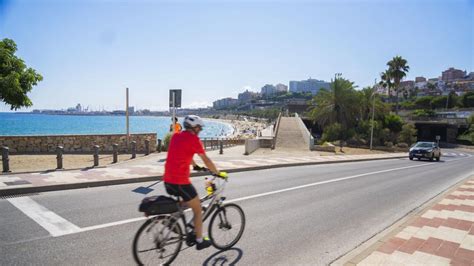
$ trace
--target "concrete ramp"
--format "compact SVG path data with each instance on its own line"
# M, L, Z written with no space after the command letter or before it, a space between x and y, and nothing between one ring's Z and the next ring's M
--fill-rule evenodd
M283 149L294 150L309 151L309 146L308 141L310 141L306 139L306 132L303 131L308 129L301 127L302 120L298 117L281 117L281 118L277 132L275 148L276 150Z

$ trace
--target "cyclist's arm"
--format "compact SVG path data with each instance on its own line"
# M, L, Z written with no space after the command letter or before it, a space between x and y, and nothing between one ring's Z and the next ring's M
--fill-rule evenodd
M205 153L201 153L203 154L199 154L197 155L201 158L205 165L212 173L216 174L220 173L219 172L214 164L210 159Z

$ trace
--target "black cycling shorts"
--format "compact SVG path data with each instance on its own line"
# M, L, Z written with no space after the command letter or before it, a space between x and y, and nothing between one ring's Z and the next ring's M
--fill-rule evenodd
M181 185L177 184L165 183L165 188L168 194L175 196L181 197L185 202L189 201L194 198L198 195L193 185L191 184Z

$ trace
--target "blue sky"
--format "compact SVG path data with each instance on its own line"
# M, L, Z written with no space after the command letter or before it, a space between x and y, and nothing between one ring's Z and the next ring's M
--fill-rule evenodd
M19 56L44 76L44 80L30 94L35 108L65 108L80 103L95 109L124 109L125 86L130 88L130 104L140 109L166 110L169 89L183 89L183 105L189 107L204 106L221 97L235 97L247 86L258 92L263 85L281 83L288 84L289 80L301 80L310 77L329 81L338 71L361 87L371 85L386 67L386 62L398 54L407 59L411 69L408 78L412 80L415 76L436 77L450 66L474 72L474 0L424 1L387 0L383 1L187 1L22 1L0 0L0 38L11 38L17 43ZM9 111L8 107L0 103L0 111Z

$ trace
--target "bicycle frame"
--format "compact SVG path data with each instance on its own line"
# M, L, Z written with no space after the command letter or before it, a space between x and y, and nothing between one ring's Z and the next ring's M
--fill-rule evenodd
M203 223L207 220L216 209L221 206L225 197L220 196L223 192L228 181L226 180L222 180L220 185L218 185L216 191L210 195L206 195L205 197L200 198L201 204L206 201L210 200L210 202L207 206L203 206L203 213L202 217ZM186 221L185 211L189 209L189 207L179 205L178 211L169 215L170 217L175 218L173 222L170 226L170 228L174 228L175 224L182 220L184 227L184 235L185 237L193 231L193 227L189 224L191 223ZM178 202L182 203L180 197L173 196ZM171 231L166 234L164 239L168 239ZM164 216L169 216L167 215L160 215L152 218L152 219L156 219L157 217ZM218 177L213 177L211 181L214 182Z

